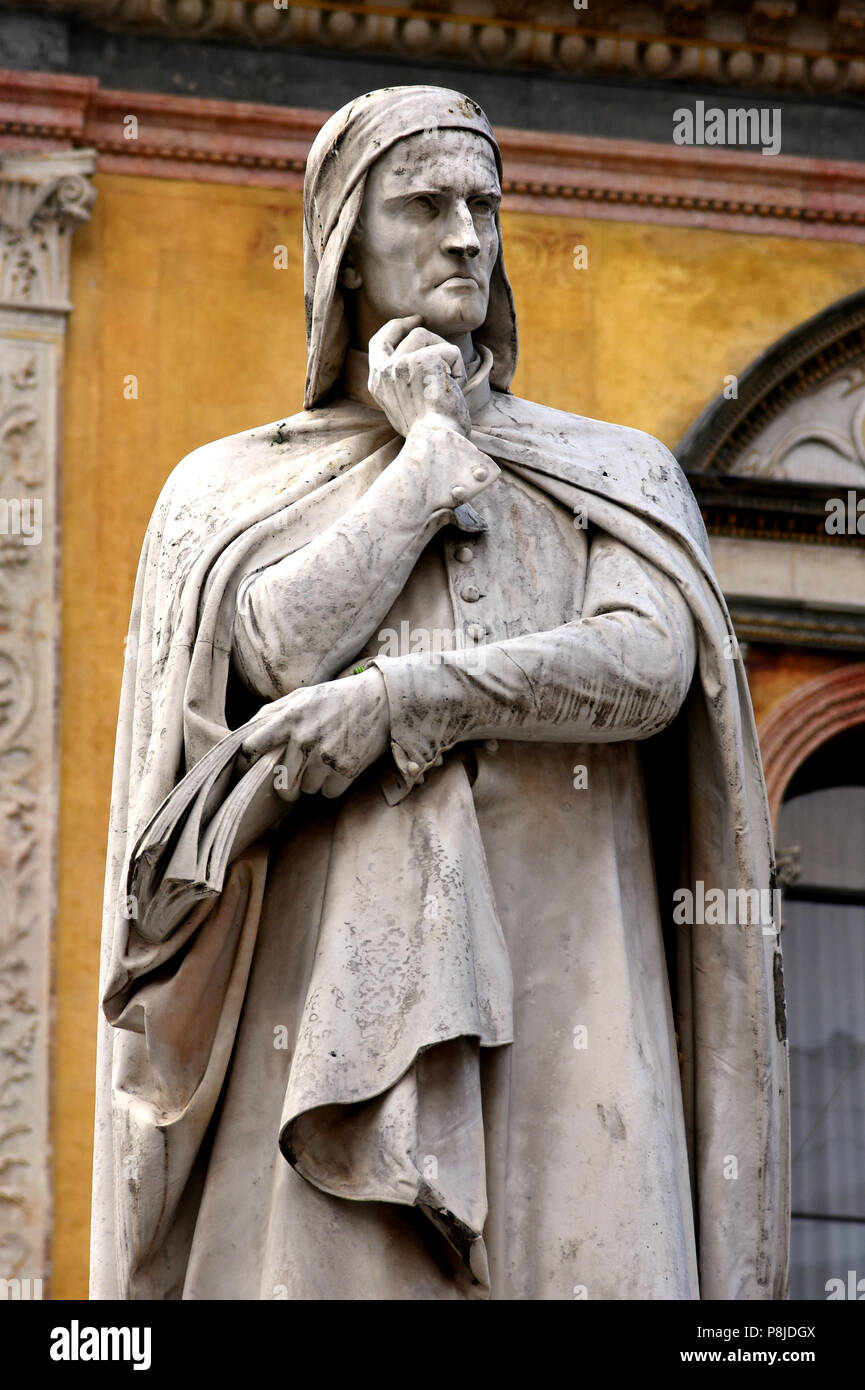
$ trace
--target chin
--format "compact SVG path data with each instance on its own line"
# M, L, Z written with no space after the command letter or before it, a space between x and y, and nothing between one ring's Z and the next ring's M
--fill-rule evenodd
M472 333L481 327L486 318L487 310L486 304L478 303L476 296L466 296L463 304L453 303L446 308L424 313L424 324L430 331L447 338Z

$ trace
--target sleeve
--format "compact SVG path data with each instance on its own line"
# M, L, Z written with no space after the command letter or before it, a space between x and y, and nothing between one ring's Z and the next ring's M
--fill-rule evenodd
M418 557L431 536L500 474L499 466L456 431L436 426L408 440L399 454L341 519L293 554L251 576L240 586L232 643L232 664L245 686L264 699L275 700L298 688L331 679L363 648L402 589Z
M384 680L390 710L393 759L406 787L414 785L445 751L460 741L491 738L563 742L594 742L644 739L660 731L675 718L688 692L696 663L696 638L692 614L677 587L660 570L611 537L598 533L592 540L582 616L555 629L453 652L374 658Z

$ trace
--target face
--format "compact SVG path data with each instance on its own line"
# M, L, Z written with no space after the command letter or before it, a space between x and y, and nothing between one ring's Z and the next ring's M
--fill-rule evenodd
M501 193L493 150L484 137L462 130L435 130L406 137L393 146L372 165L367 177L361 214L340 277L346 288L357 291L356 322L367 339L388 320L421 313L425 327L447 339L458 339L480 327L486 319L490 279L499 248L496 219Z

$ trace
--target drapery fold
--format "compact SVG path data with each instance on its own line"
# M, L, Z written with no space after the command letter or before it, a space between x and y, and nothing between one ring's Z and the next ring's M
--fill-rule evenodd
M335 394L349 338L338 271L362 204L365 173L379 153L407 135L436 128L464 129L496 144L477 103L441 88L411 87L366 94L330 119L313 145L304 186L304 247L308 348L305 411L196 450L177 466L159 500L146 536L133 598L116 747L104 908L91 1289L95 1298L182 1298L211 1131L230 1070L271 867L268 848L278 820L290 852L293 810L277 804L265 779L237 765L243 721L233 719L232 635L240 587L252 575L298 550L338 521L397 457L402 443L380 410ZM339 810L327 891L305 921L312 957L275 1146L303 1179L347 1200L416 1205L446 1237L477 1291L487 1288L480 1048L506 1048L512 1035L510 968L488 879L468 780L460 757L449 755L424 784L387 799L373 776L348 791ZM506 393L516 360L516 324L500 241L486 322L474 336L493 391L474 392L472 441L479 449L657 567L684 595L698 632L698 675L674 727L646 745L647 792L661 812L653 820L655 863L675 867L675 882L764 889L773 885L771 833L749 695L729 616L709 563L706 536L692 493L668 450L643 433L543 408ZM746 925L680 928L674 983L703 1298L771 1298L785 1295L787 1206L786 1055L775 998L780 959L775 938ZM724 1159L736 1155L740 1178L727 1181ZM672 904L662 895L658 907L667 926Z
M206 464L216 486L204 491L225 510L195 549L178 544L177 530L197 523L185 505L199 489L203 459L193 455L173 478L172 525L145 549L137 669L162 720L152 726L129 678L123 699L134 726L130 769L142 771L124 823L144 828L159 808L156 788L175 788L206 752L241 736L228 730L224 713L230 669L228 636L237 584L252 568L273 562L336 520L393 456L400 443L374 410L349 401L210 447ZM733 630L708 562L701 521L675 463L660 444L632 431L581 420L494 392L477 414L472 442L643 556L673 579L688 602L699 636L699 676L680 718L685 720L687 811L680 851L685 883L702 880L731 887L768 887L771 881L771 840L754 725L741 662L727 659ZM776 945L757 925L680 928L678 1022L686 1077L685 1110L693 1144L703 1297L778 1297L784 1285L785 1167L783 1114L786 1054L776 1031L774 984ZM163 985L164 955L151 956L117 902L125 903L126 836L119 834L107 906L111 952L103 987L105 1000L129 1000L115 1016L113 1083L106 1067L106 1101L124 1114L124 1128L114 1124L119 1212L153 1210L153 1181L166 1185L157 1210L181 1210L197 1144L212 1114L236 1016L229 994L196 1088L164 1115L147 1097L163 1091L150 1079L155 1057L171 1060L154 1033L128 1031L147 999L170 987L181 1015L187 1008L179 988ZM466 885L478 862L468 850L460 857L461 894L480 908L465 939L472 942L474 985L450 1020L429 1015L432 988L399 1045L376 1035L363 1073L363 1016L329 1021L346 1025L338 1048L327 1048L325 1035L302 1031L282 1124L283 1153L307 1166L309 1179L327 1184L321 1168L325 1134L339 1130L309 1120L330 1108L374 1101L408 1074L418 1051L458 1036L500 1046L509 1036L505 1005L482 1019L477 968L486 966L505 1000L507 979L489 903ZM448 817L461 805L463 845L471 847L471 808L462 791L463 766L456 760L392 807L375 782L347 793L347 812L363 807L344 846L366 845L370 855L396 833L396 814L405 816L405 864L415 862L411 838L428 813L445 839ZM351 933L381 927L373 897L321 920L316 978L332 989L349 967ZM110 1278L119 1264L131 1294L146 1286L165 1223L152 1231L132 1220L116 1255L113 1234L104 1259ZM177 927L181 952L203 951L208 935L241 933L223 890L208 913L206 902ZM466 1183L462 1214L451 1206L453 1237L485 1208L482 1184ZM423 917L419 889L390 915L406 942ZM232 864L229 876L267 874L260 847L253 846ZM152 623L154 597L170 588L176 594L171 624L156 631ZM431 983L429 939L416 931L412 949L417 978ZM136 1189L122 1175L136 1169L131 1153L151 1153L152 1174ZM736 1189L723 1178L723 1157L734 1152L748 1176ZM272 500L242 512L230 494L242 487ZM399 1162L391 1176L397 1201L408 1192ZM160 1133L159 1176L148 1135ZM401 884L381 877L398 902ZM163 1162L166 1150L184 1156L174 1165ZM352 1072L361 1085L339 1088ZM292 478L292 459L301 456L303 466ZM346 1070L328 1068L342 1054Z

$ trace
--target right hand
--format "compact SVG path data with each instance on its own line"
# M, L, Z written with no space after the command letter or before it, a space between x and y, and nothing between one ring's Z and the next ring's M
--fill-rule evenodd
M301 792L334 797L342 795L359 775L386 751L390 738L390 715L386 686L380 671L372 666L357 676L298 688L286 696L264 706L253 719L239 754L238 767L243 772L269 750L281 747L282 785L274 788L286 800L295 800Z
M413 428L436 425L444 426L469 437L472 428L470 414L461 388L466 382L465 365L459 348L421 326L421 315L390 320L371 339L369 345L369 390L397 432L406 439Z

